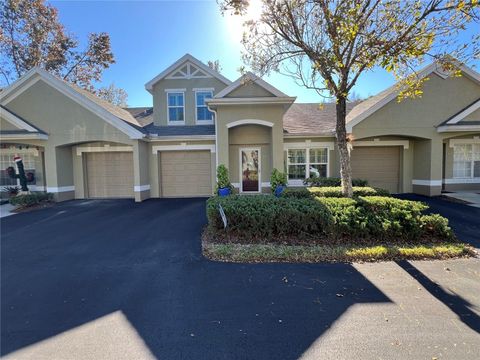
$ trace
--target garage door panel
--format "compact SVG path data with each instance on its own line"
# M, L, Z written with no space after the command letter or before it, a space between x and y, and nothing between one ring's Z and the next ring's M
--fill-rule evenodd
M212 191L211 186L211 155L209 151L178 151L174 152L162 152L160 157L161 179L161 187L162 195L167 197L182 196L206 196L211 195Z
M397 193L399 190L400 164L400 147L355 147L352 153L351 161L353 178L366 179L370 186L386 189L392 193Z
M103 152L101 153L86 153L86 164L87 178L88 196L94 198L122 198L126 197L130 198L134 196L133 189L134 178L133 173L133 154L130 152Z

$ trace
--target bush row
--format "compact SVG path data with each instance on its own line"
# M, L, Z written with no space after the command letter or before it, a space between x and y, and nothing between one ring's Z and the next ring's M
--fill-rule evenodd
M51 201L53 197L53 194L49 193L37 192L35 192L30 194L18 195L10 198L10 203L15 206L22 207L27 207L35 205L45 201Z
M332 187L341 186L341 179L336 177L312 177L304 180L304 184L308 186L319 187L325 187L323 186ZM352 179L352 186L363 187L368 186L368 182L367 180L359 179Z
M283 191L282 196L288 198L304 198L327 197L343 197L342 191L341 187L301 187L297 188L288 188ZM387 190L377 188L367 187L361 187L353 186L353 197L364 196L388 196L389 194Z
M428 206L420 202L377 196L351 198L338 198L318 197L313 200L308 198L276 198L272 196L242 196L235 195L227 197L212 197L207 202L207 213L209 229L224 238L232 237L235 242L273 242L278 241L290 243L301 242L306 240L320 242L335 242L346 240L359 243L383 241L402 242L414 242L422 239L446 241L454 239L454 235L448 225L448 220L438 215L423 215ZM223 208L228 222L227 228L223 230L223 223L219 211L219 204Z

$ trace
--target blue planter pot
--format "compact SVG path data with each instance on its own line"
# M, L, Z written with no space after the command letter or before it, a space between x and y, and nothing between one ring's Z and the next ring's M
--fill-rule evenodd
M231 189L229 188L219 188L218 191L218 195L223 197L227 196L231 194Z
M286 187L282 185L278 185L275 189L274 194L276 197L280 197L283 192L285 188Z

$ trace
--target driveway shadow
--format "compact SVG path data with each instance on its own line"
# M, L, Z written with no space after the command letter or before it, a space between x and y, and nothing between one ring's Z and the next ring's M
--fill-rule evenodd
M440 301L459 317L459 319L466 325L478 333L480 333L480 317L473 311L471 309L473 305L457 294L447 292L443 287L433 281L408 261L400 261L396 263L405 271L414 278L433 296Z
M206 222L204 199L163 199L138 204L128 201L79 201L65 203L52 208L2 219L1 258L1 355L8 354L119 310L123 312L155 356L159 358L232 358L296 359L351 306L360 303L380 303L391 301L360 273L349 264L233 264L212 262L202 258L200 250L200 232Z

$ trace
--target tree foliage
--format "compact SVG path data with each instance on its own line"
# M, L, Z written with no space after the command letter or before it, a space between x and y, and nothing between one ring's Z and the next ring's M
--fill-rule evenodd
M4 0L0 5L0 67L1 81L7 85L35 66L39 66L63 79L90 91L94 91L94 83L101 79L102 72L115 62L110 45L110 36L105 33L90 33L88 39L88 43L85 49L80 50L78 41L73 35L69 34L59 20L57 9L42 0Z
M96 92L97 96L113 104L122 107L127 107L127 103L128 95L124 89L116 87L114 83L113 83L108 86L99 88Z
M209 67L219 73L221 72L222 68L218 59L216 60L209 60L207 63Z
M244 51L243 56L244 62L261 75L274 71L292 76L298 83L323 95L335 97L337 104L337 115L336 134L340 155L342 186L346 195L352 195L349 140L346 130L346 100L362 74L375 68L380 67L394 74L399 81L399 98L422 96L422 83L427 79L420 76L416 70L428 57L433 59L446 71L455 72L457 60L465 62L479 55L479 37L478 32L470 39L462 42L460 35L470 23L479 20L478 0L465 1L461 0L262 0L262 13L259 19L246 21L243 39ZM244 14L249 6L249 0L225 0L219 2L222 12L231 11L235 14Z

